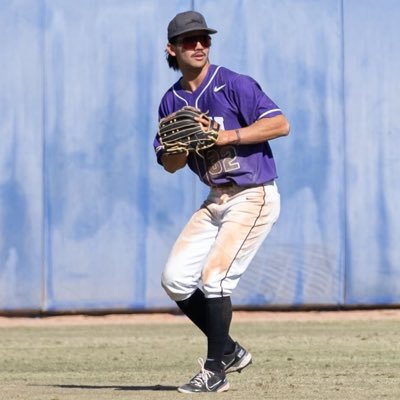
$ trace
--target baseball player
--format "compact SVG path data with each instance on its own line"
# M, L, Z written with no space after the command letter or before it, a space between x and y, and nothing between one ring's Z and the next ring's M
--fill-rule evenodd
M178 391L185 393L206 392L222 392L228 390L229 384L225 374L240 371L252 362L252 355L229 335L232 313L231 295L249 264L279 216L280 210L280 197L275 180L277 176L274 160L268 141L289 134L289 124L279 107L264 93L258 83L250 77L236 73L224 67L210 64L209 57L211 38L217 31L208 27L203 16L199 12L187 11L176 15L168 25L168 43L166 49L167 60L170 67L181 72L182 76L164 95L159 106L159 119L163 118L185 106L195 107L205 112L220 125L217 142L213 146L200 152L169 154L164 151L158 133L153 141L158 162L171 174L187 165L209 189L208 197L187 223L173 247L162 275L162 287L183 312L207 337L207 355L205 361L199 359L201 369L187 384L178 387Z

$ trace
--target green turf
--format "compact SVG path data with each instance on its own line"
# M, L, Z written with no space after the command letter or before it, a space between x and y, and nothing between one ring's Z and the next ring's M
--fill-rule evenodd
M377 321L303 322L268 322L234 323L232 330L233 335L253 353L254 364L240 374L228 374L231 387L230 392L219 394L185 395L176 392L176 386L186 382L198 369L197 358L204 355L205 339L190 324L142 325L75 326L16 328L0 328L0 399L58 400L63 399L83 400L122 399L186 399L210 397L238 400L269 399L285 400L300 399L337 400L400 399L400 355L399 334L400 322L395 320Z

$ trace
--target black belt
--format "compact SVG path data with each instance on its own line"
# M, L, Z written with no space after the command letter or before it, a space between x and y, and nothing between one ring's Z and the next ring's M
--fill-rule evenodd
M210 188L214 189L225 188L225 189L227 188L240 187L244 189L257 187L265 185L267 182L263 184L258 184L243 186L241 186L235 183L231 182L226 182L228 183L223 183L216 185L210 185ZM273 182L272 180L271 182Z
M231 188L239 186L235 183L229 182L225 183L223 183L216 185L211 185L210 187L214 189L223 188Z

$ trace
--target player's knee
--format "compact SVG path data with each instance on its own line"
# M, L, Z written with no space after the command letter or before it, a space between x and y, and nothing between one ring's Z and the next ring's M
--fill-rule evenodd
M179 279L172 274L164 272L161 279L161 285L171 299L175 301L180 301L186 298L192 293L192 289L186 285Z

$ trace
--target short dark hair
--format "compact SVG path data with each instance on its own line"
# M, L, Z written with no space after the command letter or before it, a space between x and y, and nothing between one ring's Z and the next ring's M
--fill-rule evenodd
M165 52L169 68L173 69L173 70L177 71L179 70L179 66L176 57L169 54L167 50ZM170 42L172 45L176 45L176 38L172 39L171 38Z

